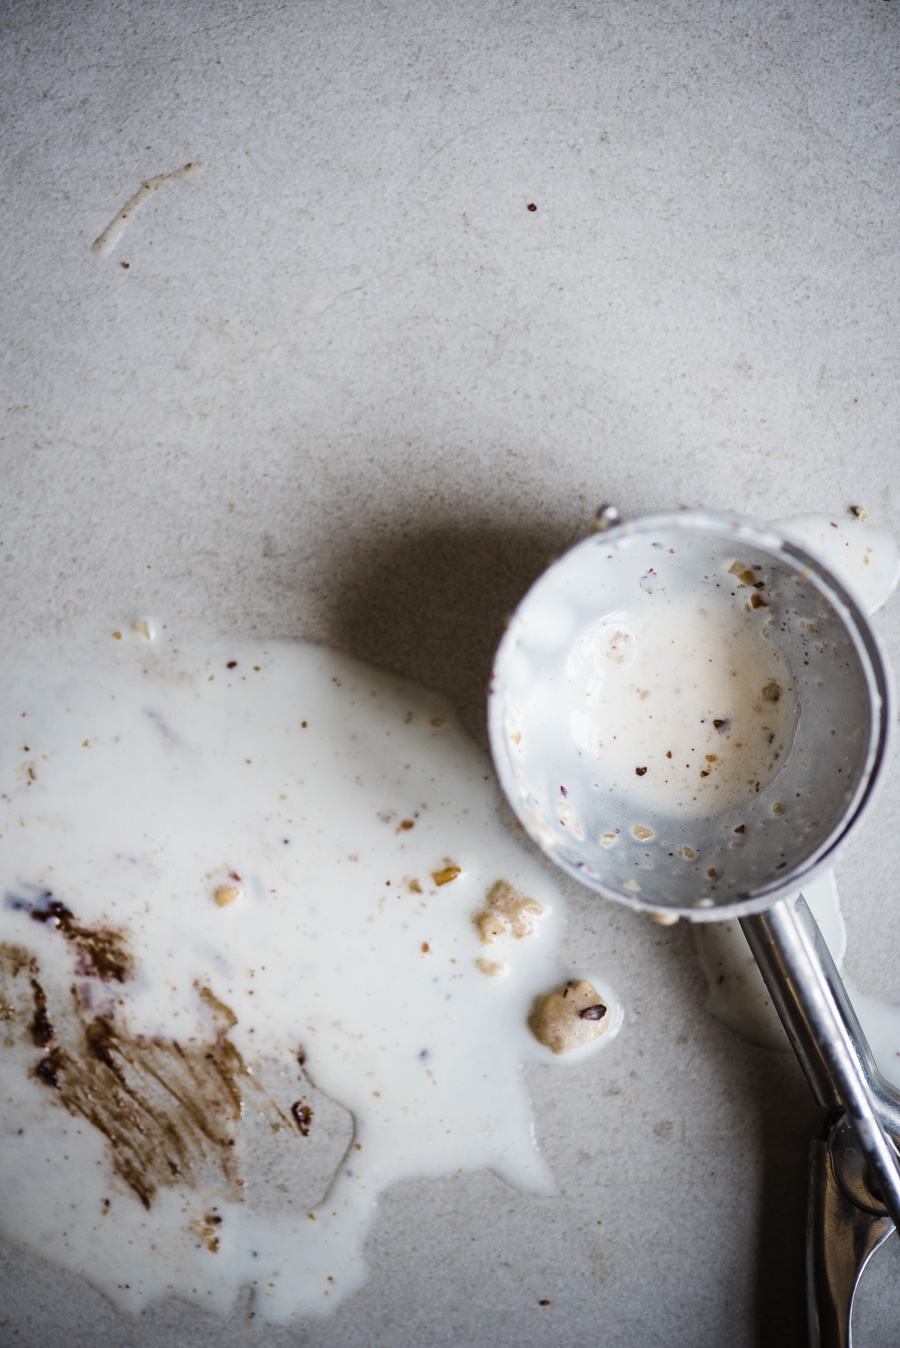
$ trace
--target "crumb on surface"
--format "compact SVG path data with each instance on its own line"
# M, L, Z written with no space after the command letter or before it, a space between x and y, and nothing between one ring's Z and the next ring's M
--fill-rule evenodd
M437 886L441 886L451 882L457 878L461 873L461 867L454 864L450 864L443 868L432 873L432 879Z
M663 926L673 925L679 921L679 914L666 910L655 910L650 913L651 919L656 923Z
M214 896L217 906L222 907L230 905L239 897L241 892L238 886L232 885L219 885L215 891Z
M549 993L539 999L529 1018L529 1026L536 1039L557 1054L565 1054L593 1041L605 1032L610 1021L609 1008L594 986L586 979L568 982L563 991Z
M475 962L477 968L484 974L489 977L497 977L503 975L506 971L506 966L503 962L492 961L480 956Z
M497 880L487 893L484 908L475 918L475 924L484 943L491 943L501 936L508 934L518 940L534 932L536 920L543 914L543 907L538 901L519 892L505 880Z
M736 560L728 569L728 574L735 575L743 586L756 586L758 582L759 578L747 564Z

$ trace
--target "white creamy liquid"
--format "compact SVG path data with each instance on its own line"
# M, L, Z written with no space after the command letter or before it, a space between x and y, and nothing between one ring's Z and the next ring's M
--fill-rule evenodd
M728 586L705 594L701 603L656 585L639 609L606 615L578 637L567 658L570 733L580 754L595 759L602 786L609 791L626 791L643 807L682 817L732 809L760 791L776 774L790 748L796 721L796 699L788 669L770 636L766 609L745 613L743 586L728 576L739 597L735 603Z
M727 1026L752 1043L779 1050L789 1050L789 1044L738 922L696 924L692 932L701 968L708 982L708 1009ZM858 519L815 515L777 521L777 527L823 561L847 587L870 615L877 611L895 589L900 578L900 550L892 537L871 529ZM848 984L849 995L883 1074L900 1086L900 1009L863 994ZM803 892L838 968L846 951L846 931L833 870L828 869L804 886Z
M869 614L876 612L896 588L900 577L900 548L892 536L871 528L864 521L849 516L806 515L776 521L776 527L822 560L849 589Z
M0 768L2 1087L0 1091L0 1230L5 1238L82 1275L131 1311L168 1292L225 1312L248 1286L253 1314L274 1321L328 1313L366 1278L362 1249L380 1190L397 1178L487 1167L521 1188L547 1190L551 1179L535 1145L521 1061L562 1061L534 1041L526 1022L536 997L583 973L558 969L552 957L563 919L559 896L544 867L520 850L503 819L490 763L464 736L441 699L334 653L289 643L189 646L144 622L8 668L3 677L4 732ZM486 946L474 921L498 879L541 905L526 935L503 933ZM603 979L585 971L609 1005L607 1043L622 1015Z

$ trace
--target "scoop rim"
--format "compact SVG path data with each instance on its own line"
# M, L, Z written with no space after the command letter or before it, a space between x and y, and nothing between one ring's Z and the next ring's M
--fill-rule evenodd
M509 620L494 657L488 697L487 728L493 761L504 795L522 827L552 863L600 896L637 911L698 922L731 920L764 912L780 899L803 890L803 885L835 862L836 854L870 807L883 774L893 738L894 688L887 657L861 603L823 559L805 548L779 527L742 514L695 509L654 512L595 531L577 542L547 567L526 591ZM745 543L789 566L803 579L814 584L846 628L863 669L871 710L866 756L853 793L838 821L808 858L784 875L723 901L699 895L692 905L665 904L617 889L548 848L524 811L517 809L513 766L508 756L501 697L502 665L514 646L516 621L550 575L577 554L663 529L696 533L703 532Z

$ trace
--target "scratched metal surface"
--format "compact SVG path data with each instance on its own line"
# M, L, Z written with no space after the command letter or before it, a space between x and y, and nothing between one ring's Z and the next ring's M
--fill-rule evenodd
M548 559L580 534L601 500L630 513L687 502L768 515L865 505L873 524L898 528L898 516L898 8L881 0L828 0L738 9L713 3L490 2L137 5L83 0L79 5L3 7L3 362L0 634L5 646L112 609L162 612L201 631L290 635L330 643L442 690L482 740L484 680L505 616ZM567 952L604 970L627 1004L627 1024L610 1053L572 1073L530 1072L539 1138L559 1183L553 1197L522 1196L487 1173L402 1184L384 1195L368 1252L371 1280L332 1320L284 1330L214 1322L174 1302L129 1321L87 1286L6 1248L0 1259L0 1343L28 1345L317 1345L617 1345L621 1348L792 1345L802 1340L803 1165L817 1115L792 1060L741 1043L704 1013L704 988L684 929L661 930L571 890ZM849 969L862 987L896 999L900 919L893 878L900 862L897 772L839 873L850 930ZM859 1342L891 1342L900 1316L900 1247L875 1265L860 1296ZM900 605L879 620L897 664Z

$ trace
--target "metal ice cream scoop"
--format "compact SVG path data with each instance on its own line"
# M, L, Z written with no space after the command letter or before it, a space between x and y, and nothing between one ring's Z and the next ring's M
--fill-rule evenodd
M732 515L682 510L623 522L607 507L596 532L566 553L539 578L517 609L497 652L488 711L491 745L501 784L523 826L554 862L597 893L663 920L739 920L817 1100L833 1111L829 1141L814 1149L809 1247L811 1331L822 1348L849 1343L852 1296L860 1270L893 1221L900 1228L900 1097L879 1075L836 968L801 894L805 884L827 864L862 816L886 759L893 689L878 642L857 601L823 563L770 526Z

